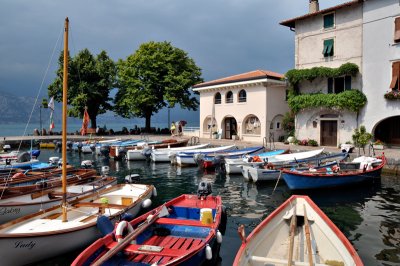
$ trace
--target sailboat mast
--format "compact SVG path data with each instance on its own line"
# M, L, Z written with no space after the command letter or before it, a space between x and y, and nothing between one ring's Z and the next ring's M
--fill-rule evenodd
M63 73L63 88L62 123L62 190L63 194L62 205L62 221L67 223L67 213L66 190L67 182L66 178L67 172L67 161L66 159L67 155L66 151L67 133L67 101L68 79L68 32L69 22L68 17L65 19L64 38L64 50Z

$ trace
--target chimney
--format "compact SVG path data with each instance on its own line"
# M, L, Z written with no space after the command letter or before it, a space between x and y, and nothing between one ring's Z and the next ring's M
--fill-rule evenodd
M313 13L319 11L319 5L318 0L309 0L309 13Z

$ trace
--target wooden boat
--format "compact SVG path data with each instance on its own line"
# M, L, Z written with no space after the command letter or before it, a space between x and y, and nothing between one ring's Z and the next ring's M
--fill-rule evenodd
M43 189L36 191L31 191L24 194L6 197L0 200L0 224L13 220L26 215L40 211L40 210L49 208L59 204L62 199L62 188L60 185L59 187ZM75 200L94 192L99 191L117 183L117 178L106 176L94 176L92 177L67 186L66 191L67 189L66 197L68 201Z
M380 178L381 172L383 167L386 163L386 158L383 156L378 158L379 160L374 163L370 162L364 163L357 162L349 163L339 163L339 168L326 168L325 171L299 171L287 169L284 169L282 173L286 183L291 190L312 189L330 188L333 187L347 186L361 183L375 180Z
M264 147L262 146L253 146L255 147L250 147L239 149L228 151L224 151L212 154L208 154L201 158L198 162L204 169L209 169L214 168L218 165L220 164L224 164L224 160L227 158L241 158L246 155L255 153L260 151L264 149Z
M244 227L240 226L238 230L242 239L242 243L233 263L234 266L239 266L250 265L254 266L263 265L347 265L363 265L362 261L349 241L335 225L318 207L309 197L293 195L274 211L254 229L252 233L246 238L244 232Z
M140 158L144 157L145 158L142 154L142 150L146 148L151 149L156 149L172 147L181 147L186 146L189 140L190 139L179 139L181 140L173 139L167 139L160 142L159 141L147 142L143 141L140 143L136 143L135 145L123 146L110 146L110 156L114 158L115 159L122 159L123 156L125 156L127 151L130 150L136 150L135 154L139 154ZM133 154L130 155L133 156Z
M200 156L213 154L219 152L226 151L232 149L236 147L236 145L228 145L224 146L216 147L211 148L199 149L193 151L189 151L179 152L172 158L171 156L171 163L175 163L180 166L189 165L196 165L195 157Z
M46 188L52 188L61 187L62 183L62 178L60 174L47 174L31 175L20 177L21 172L20 174L16 174L12 177L10 182L4 182L0 187L1 196L2 199L12 197L18 195L40 191ZM67 184L72 184L81 183L86 180L93 179L96 174L96 170L92 169L73 169L73 168L68 171L66 178Z
M133 216L136 216L142 207L147 207L151 203L145 200L151 198L153 191L153 186L133 184L120 184L88 195L76 200L69 202L65 209L67 213L68 221L63 221L61 209L57 206L32 214L21 217L4 224L0 225L0 253L3 265L23 265L28 264L58 255L87 246L101 236L96 226L96 221L100 215L104 215L114 224L120 217L123 213L129 213Z
M286 168L301 171L309 170L310 168L317 169L327 167L331 167L338 164L338 162L343 160L348 157L348 153L336 153L336 154L321 156L317 158L311 158L298 160L294 161L284 162L277 162L277 164L268 163L260 165L245 165L241 166L243 176L246 180L255 182L260 181L273 181L278 179L281 174L281 170Z
M247 155L242 158L225 158L225 165L226 173L229 174L240 174L242 170L240 166L243 165L258 165L264 162L264 159L287 152L287 150L279 149L281 150L276 150L268 151L261 153L253 155ZM258 158L260 159L255 159Z
M201 149L205 148L210 145L208 144L210 143L204 143L206 144L201 144L197 145L180 147L170 148L157 149L153 149L152 148L150 157L153 162L170 162L170 157L175 155L176 153L181 152L192 152ZM129 150L127 156L129 161Z
M106 261L107 265L202 265L202 263L216 259L219 245L222 240L222 235L218 229L221 223L222 209L221 196L209 196L205 198L194 195L182 195L159 207L133 220L127 225L118 225L114 231L95 242L86 249L71 264L75 266L88 265L100 265ZM122 227L128 227L131 233L123 238ZM118 255L114 254L118 250L122 251Z

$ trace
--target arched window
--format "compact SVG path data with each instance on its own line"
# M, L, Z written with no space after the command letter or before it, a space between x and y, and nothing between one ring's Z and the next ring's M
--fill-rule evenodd
M218 128L217 123L215 118L213 119L213 123L211 123L211 119L212 120L210 116L209 116L207 117L206 117L203 123L203 132L208 132L212 131L213 132L217 131Z
M241 90L239 93L238 101L241 102L246 102L247 100L247 95L245 90Z
M217 92L214 97L214 104L221 104L221 94L218 92Z
M233 103L233 95L232 91L228 91L230 92L227 92L226 97L226 103Z
M260 135L261 133L261 125L260 121L257 116L251 115L247 117L244 122L243 133L246 134Z

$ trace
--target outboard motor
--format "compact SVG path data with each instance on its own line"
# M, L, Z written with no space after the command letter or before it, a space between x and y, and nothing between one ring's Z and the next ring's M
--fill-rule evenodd
M141 152L142 156L143 155L147 158L148 158L152 155L151 154L152 149L148 147L145 147Z
M11 150L11 146L8 144L7 144L3 146L3 151L6 152L10 151Z
M90 149L93 151L91 152L95 152L96 148L96 144L90 144Z
M67 150L71 151L72 149L73 143L70 141L68 141L66 142Z
M222 155L216 155L213 160L213 164L215 168L215 172L221 174L222 174L226 173L225 168L225 163L224 156Z
M17 158L17 162L26 162L30 161L31 157L29 153L27 152L22 152L24 153L20 153Z
M109 157L110 150L110 146L106 145L102 146L100 148L100 154L106 157Z
M201 181L198 186L198 189L197 194L199 199L203 197L205 198L212 193L212 187L210 182L205 181Z
M61 151L62 143L61 141L57 141L55 144L55 150Z
M127 151L126 147L117 147L118 151L118 156L113 158L115 159L113 160L123 160L121 159L126 158Z
M204 154L195 154L193 155L194 161L195 161L197 165L203 165L204 159Z
M77 145L78 152L81 153L82 152L82 148L83 146L82 142L79 142Z

